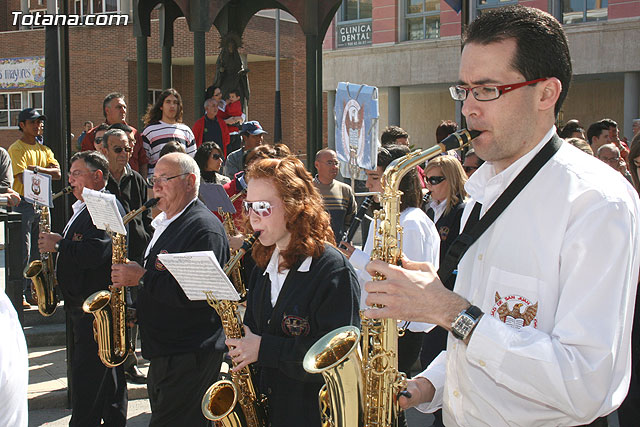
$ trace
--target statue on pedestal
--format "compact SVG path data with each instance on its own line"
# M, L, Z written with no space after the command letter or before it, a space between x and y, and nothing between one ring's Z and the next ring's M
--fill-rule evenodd
M250 97L249 84L247 74L249 70L246 69L238 50L242 45L242 40L236 33L230 32L221 38L220 44L221 50L216 63L216 73L212 88L219 87L222 93L223 99L226 99L231 91L237 91L242 105L242 110L245 111Z

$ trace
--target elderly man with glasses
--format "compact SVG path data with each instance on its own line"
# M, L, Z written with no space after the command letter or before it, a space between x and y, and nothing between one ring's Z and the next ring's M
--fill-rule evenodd
M216 348L216 341L223 336L220 319L206 302L189 300L175 279L158 258L159 253L179 253L195 251L213 251L221 266L227 262L229 255L228 241L222 224L198 198L200 172L196 163L189 155L182 153L170 153L158 159L153 177L149 181L153 184L154 196L159 198L158 207L161 212L152 222L155 230L144 256L144 267L135 262L113 265L112 278L114 286L138 286L137 317L142 339L142 355L150 361L147 383L152 412L150 425L208 426L208 422L201 413L200 404L205 391L218 377L224 347Z
M316 153L315 166L318 172L313 181L315 186L323 197L325 210L328 212L331 218L331 226L337 243L339 243L344 230L348 229L354 217L357 207L353 191L350 186L335 179L338 173L339 167L337 156L335 151L328 149L322 149Z
M70 320L74 339L73 351L71 355L71 393L72 415L69 426L95 426L100 425L125 426L127 419L127 393L123 365L107 368L100 360L93 330L94 315L83 312L82 305L87 297L99 290L108 290L112 257L112 240L106 232L96 228L83 199L83 188L99 191L104 190L109 172L107 158L95 151L78 152L71 158L68 179L77 200L72 206L73 214L61 235L56 233L40 233L38 243L41 252L57 252L56 276L65 301L64 308ZM119 204L120 214L124 214L123 207Z

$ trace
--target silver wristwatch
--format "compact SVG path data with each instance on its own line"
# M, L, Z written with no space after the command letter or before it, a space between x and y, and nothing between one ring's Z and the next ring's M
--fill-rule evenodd
M479 307L473 305L468 308L460 312L452 323L451 326L451 331L455 338L465 341L478 322L483 313Z

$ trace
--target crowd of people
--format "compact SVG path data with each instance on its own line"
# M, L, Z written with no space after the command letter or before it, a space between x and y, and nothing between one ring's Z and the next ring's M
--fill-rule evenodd
M52 151L39 141L46 118L33 108L20 112L21 138L0 158L6 197L23 216L22 247L25 266L42 252L57 256L56 275L74 338L69 356L72 369L72 426L127 425L127 382L147 382L152 426L209 425L201 410L201 400L208 387L218 379L226 352L237 372L251 365L259 393L267 397L271 426L321 426L317 394L324 381L301 368L304 355L319 338L340 326L360 326L360 310L369 318L394 318L404 332L398 342L398 369L411 377L398 405L435 413L435 426L566 425L607 426L606 416L617 409L621 426L633 425L640 418L638 380L639 330L634 312L640 267L638 216L640 212L640 120L634 122L634 140L621 139L616 121L604 119L585 127L573 119L557 131L555 121L571 82L571 61L563 27L547 13L518 5L483 12L465 32L458 81L450 90L453 99L461 102L468 129L480 131L469 150L446 152L409 171L400 182L399 223L402 228L402 265L391 265L380 259L369 262L382 229L375 225L363 228L363 246L344 240L351 225L361 220L353 189L338 180L339 164L335 151L326 148L316 153L315 178L284 144L266 145L261 123L245 119L240 92L214 89L204 105L205 114L191 129L183 123L182 96L174 89L164 90L146 113L141 133L127 123L125 98L117 92L103 99L104 124L85 123L80 150L70 159L68 177L75 200L73 214L61 232L39 232L37 211L24 199L23 171L63 178ZM191 301L161 261L160 254L211 250L220 265L254 232L260 235L245 261L243 279L248 290L242 338L225 338L223 323L206 301ZM101 362L93 330L93 316L83 310L83 301L96 290L125 289L134 343L139 331L143 356L151 362L147 377L139 371L135 352L122 364L109 368ZM83 188L114 194L122 216L157 198L157 211L141 213L128 224L127 263L112 263L112 235L95 227L83 199ZM374 194L369 216L380 207L385 167L409 153L410 135L395 125L382 131L375 170L367 171L366 188ZM13 363L2 363L2 370L16 369L5 425L26 425L26 384L17 371L24 368L24 339L10 333L18 322L1 299L0 312L8 326L5 342L16 342ZM222 186L237 210L229 219L203 204L201 188L213 184ZM457 123L444 120L436 130L437 143L459 129ZM25 281L25 306L32 302L31 281Z

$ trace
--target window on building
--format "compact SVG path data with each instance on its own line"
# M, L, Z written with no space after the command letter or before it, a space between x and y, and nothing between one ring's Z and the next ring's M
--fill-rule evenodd
M510 5L514 5L519 2L516 0L476 0L475 4L476 12L476 16L479 16L483 10L495 8Z
M37 109L40 114L44 114L44 104L43 100L44 96L44 91L32 91L28 93L28 100L27 107Z
M148 89L148 100L147 104L150 105L154 105L156 101L162 92L162 89Z
M431 39L439 37L440 21L440 0L405 0L405 18L406 40L410 40Z
M568 24L595 21L607 20L608 14L608 0L561 0L562 16L563 24Z
M44 91L31 91L27 93L22 92L4 93L0 93L0 128L7 128L18 127L18 120L19 112L25 108L36 108L42 115L44 112L44 105L43 101Z
M337 15L339 22L372 19L372 0L342 0L342 3Z
M118 13L121 9L121 0L73 0L73 13L79 15L97 14L108 13Z
M0 93L0 128L18 127L18 118L19 112L23 109L22 104L22 93L17 92L15 93Z

